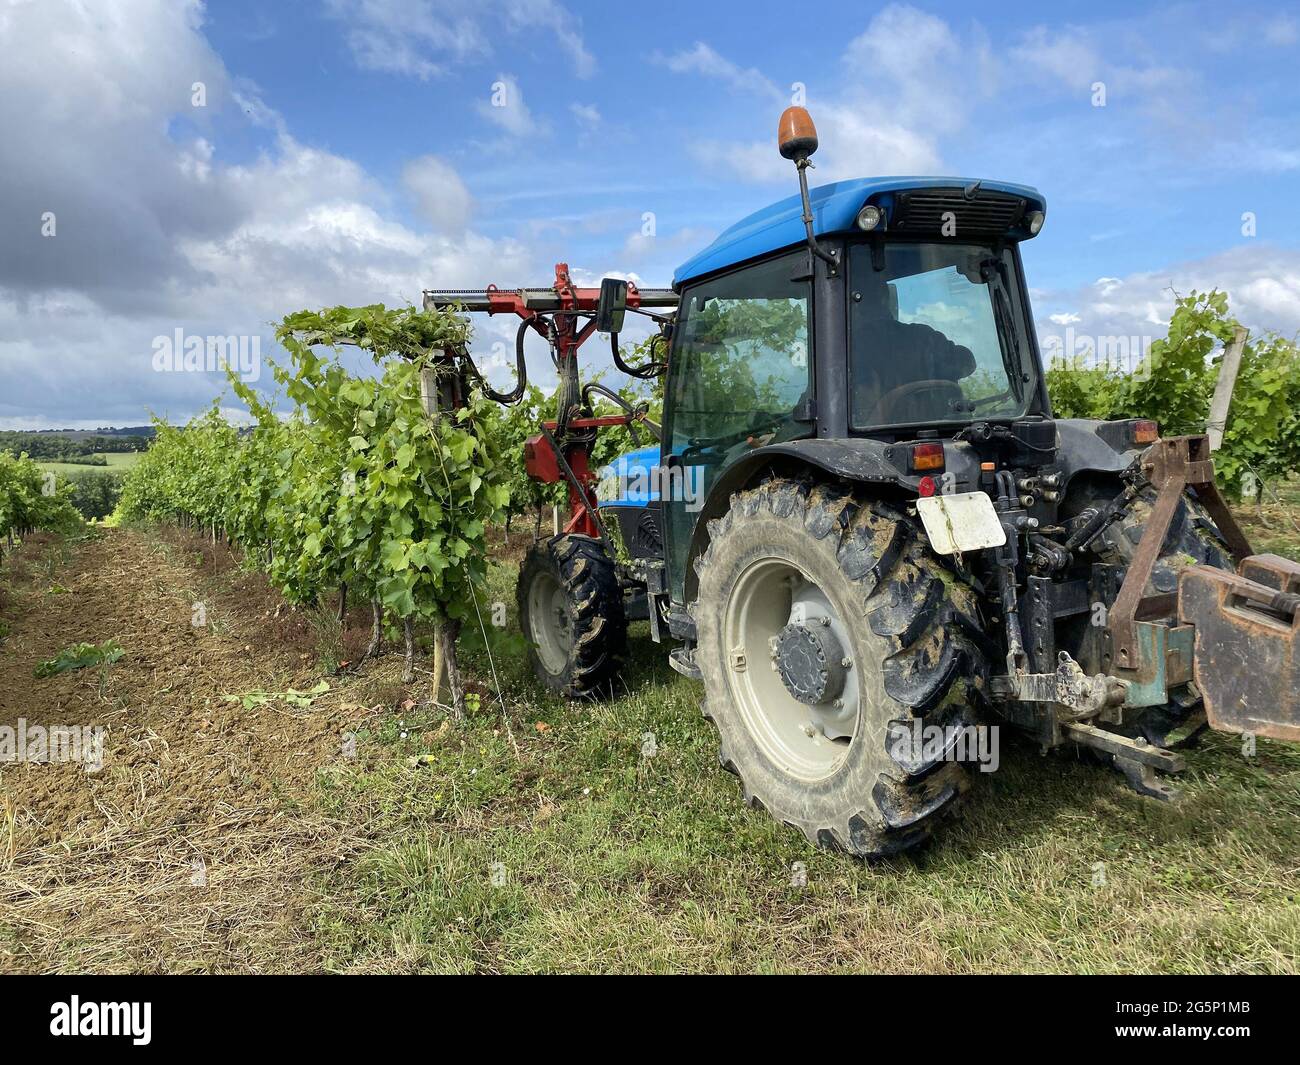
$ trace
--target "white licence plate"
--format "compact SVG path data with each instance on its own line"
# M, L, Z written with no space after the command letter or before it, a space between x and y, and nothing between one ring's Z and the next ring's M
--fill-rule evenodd
M938 554L950 554L1001 546L1006 542L1006 535L990 497L982 491L917 498L917 508L932 546Z

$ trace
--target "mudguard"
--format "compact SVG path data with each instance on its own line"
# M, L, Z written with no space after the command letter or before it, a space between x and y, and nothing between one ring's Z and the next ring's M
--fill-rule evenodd
M728 465L712 484L694 526L685 572L685 601L690 602L696 593L696 578L693 562L707 544L708 522L726 512L732 494L743 489L769 469L796 473L812 467L844 480L905 487L910 495L915 496L920 477L906 473L906 456L903 448L870 438L825 439L812 438L782 442L757 448ZM889 457L895 453L899 456L898 464Z

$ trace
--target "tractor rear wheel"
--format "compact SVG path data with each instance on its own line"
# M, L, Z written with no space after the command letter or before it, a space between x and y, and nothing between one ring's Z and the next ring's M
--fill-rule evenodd
M1201 564L1229 570L1234 568L1227 546L1206 509L1189 495L1185 495L1173 518L1145 591L1148 596L1177 591L1179 571L1189 565ZM1169 704L1128 712L1117 730L1133 737L1141 736L1156 746L1166 746L1169 735L1182 727L1202 706L1199 695L1191 686L1186 687L1172 694ZM1144 532L1156 499L1156 492L1148 487L1130 509L1095 541L1093 549L1104 563L1127 566L1131 563Z
M1189 495L1185 496L1175 512L1146 590L1149 595L1176 592L1179 570L1189 565L1202 564L1230 570L1234 568L1226 545L1205 508ZM1094 543L1094 550L1103 561L1127 566L1133 559L1156 500L1156 491L1147 487L1122 518L1107 528Z
M967 767L953 758L959 728L975 723L986 664L968 632L978 630L978 604L969 587L941 567L915 525L898 513L839 489L777 480L732 497L729 512L709 525L710 544L697 563L698 597L692 607L699 642L695 657L705 684L705 712L720 732L720 764L739 775L746 802L802 832L809 841L867 858L893 854L923 841L968 786ZM917 738L938 740L918 750Z
M529 658L536 675L548 689L568 698L578 699L608 694L625 652L627 627L621 587L614 564L598 541L582 535L563 535L535 543L524 559L517 587L517 602L521 627L529 645Z

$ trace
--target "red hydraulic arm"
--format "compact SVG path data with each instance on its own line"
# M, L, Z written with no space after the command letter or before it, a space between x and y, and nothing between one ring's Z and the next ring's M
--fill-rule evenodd
M590 468L590 451L597 428L629 423L633 416L569 417L571 411L582 406L577 369L577 351L596 330L594 316L600 297L600 288L580 288L572 283L567 263L556 263L554 284L548 288L501 289L492 284L482 290L434 290L424 292L424 308L458 306L465 311L515 314L550 344L560 382L557 419L542 422L542 433L530 439L524 448L528 475L545 483L567 481L570 513L564 532L600 537L595 517L595 474ZM667 289L643 290L628 281L627 308L676 307L678 295ZM565 472L565 466L573 476L571 481Z

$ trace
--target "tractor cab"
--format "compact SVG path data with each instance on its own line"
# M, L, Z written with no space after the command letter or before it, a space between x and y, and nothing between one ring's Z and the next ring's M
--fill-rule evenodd
M673 481L696 489L687 496L664 498L670 583L676 603L690 593L690 567L700 507L738 462L743 469L756 451L800 440L834 440L850 450L858 437L887 442L950 438L975 423L1047 422L1049 414L1018 245L1041 231L1045 199L1030 187L974 179L916 177L841 181L783 200L738 222L677 271L673 285L680 299L666 389L662 462L681 474Z
M978 418L1014 418L1045 409L1018 246L1041 230L1045 203L1032 188L969 179L920 177L843 181L810 191L811 236L803 234L800 196L784 200L741 221L678 270L673 287L682 293L676 380L679 384L725 360L760 359L753 372L779 392L807 379L803 423L810 423L817 380L813 366L820 359L841 386L825 398L827 413L844 413L849 431L892 431L914 425L963 424Z

